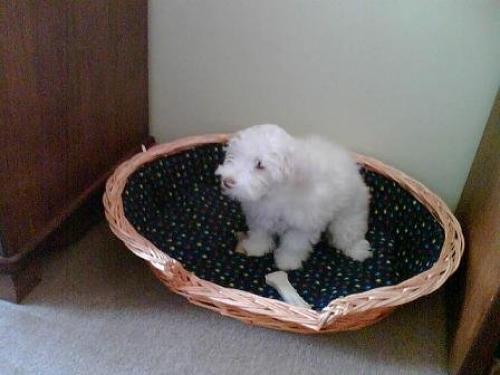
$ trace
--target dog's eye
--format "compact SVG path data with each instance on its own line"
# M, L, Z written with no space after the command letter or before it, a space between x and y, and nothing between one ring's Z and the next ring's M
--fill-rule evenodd
M258 160L255 166L256 169L259 170L264 170L265 168L261 161L259 160Z

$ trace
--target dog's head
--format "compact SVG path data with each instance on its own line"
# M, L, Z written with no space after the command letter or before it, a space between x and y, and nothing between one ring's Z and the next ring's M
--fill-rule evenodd
M220 176L223 192L227 195L239 201L257 201L278 185L284 182L290 173L290 156L292 151L294 139L285 131L277 125L266 124L253 126L237 133L230 139L226 148L225 160L217 169L215 173Z

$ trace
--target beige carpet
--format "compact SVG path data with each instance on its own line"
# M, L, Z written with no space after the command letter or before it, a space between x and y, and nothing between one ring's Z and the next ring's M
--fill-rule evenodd
M386 320L374 326L358 331L325 336L302 336L247 326L239 322L189 304L182 298L171 293L155 280L144 264L130 253L114 238L105 225L101 224L93 229L78 243L63 251L53 252L45 261L43 281L20 306L0 301L0 375L19 374L197 374L206 375L287 374L329 374L446 374L446 357L444 311L440 295L436 294L400 309Z

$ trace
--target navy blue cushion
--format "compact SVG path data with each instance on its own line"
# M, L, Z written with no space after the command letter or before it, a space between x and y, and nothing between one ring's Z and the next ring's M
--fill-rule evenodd
M225 153L219 144L203 146L171 156L158 159L141 167L130 177L123 194L125 215L138 232L167 254L181 262L187 270L202 278L226 287L241 289L266 297L280 299L274 289L266 285L264 275L276 270L271 254L261 258L252 258L233 252L237 243L236 233L247 229L240 205L222 195L214 171L223 159ZM351 260L322 240L301 270L289 272L289 279L300 295L316 309L321 309L333 299L351 294L398 283L430 268L438 258L444 239L444 231L427 209L396 183L376 173L361 169L361 173L370 189L372 197L371 201L368 238L372 246L374 257L362 263Z

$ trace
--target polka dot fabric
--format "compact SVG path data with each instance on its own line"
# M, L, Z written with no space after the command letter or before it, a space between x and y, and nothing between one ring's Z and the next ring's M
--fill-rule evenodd
M225 155L220 145L208 145L156 160L143 166L130 177L123 194L125 216L141 235L148 239L158 248L182 263L186 269L201 278L226 287L240 289L266 297L280 299L275 290L265 284L264 275L276 270L271 254L261 258L251 258L234 252L237 242L236 233L247 230L244 217L239 204L222 195L214 171ZM317 244L313 253L301 270L288 272L290 281L304 299L316 309L320 310L333 299L383 286L393 285L429 269L438 258L444 239L444 231L427 210L407 192L396 183L378 174L362 169L361 173L370 189L372 197L370 209L369 230L367 237L371 244L374 256L362 263L355 262L327 244L324 239Z

